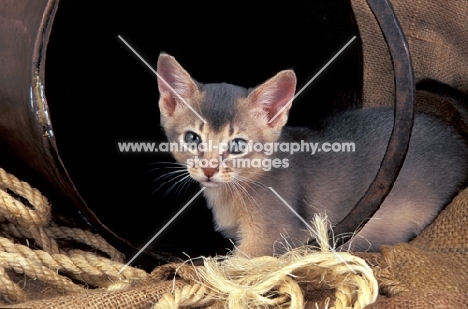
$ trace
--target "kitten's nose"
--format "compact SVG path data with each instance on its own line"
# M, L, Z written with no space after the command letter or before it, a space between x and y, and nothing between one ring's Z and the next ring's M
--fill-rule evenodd
M204 175L208 177L212 177L217 171L217 168L203 168Z

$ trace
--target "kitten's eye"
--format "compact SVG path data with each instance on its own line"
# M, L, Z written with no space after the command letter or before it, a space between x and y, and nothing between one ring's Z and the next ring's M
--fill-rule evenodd
M193 144L197 145L201 143L201 139L199 135L193 132L190 131L186 133L184 139L186 143Z
M240 154L246 152L248 148L248 145L246 140L239 138L238 138L231 140L229 143L229 149L228 151L232 154Z

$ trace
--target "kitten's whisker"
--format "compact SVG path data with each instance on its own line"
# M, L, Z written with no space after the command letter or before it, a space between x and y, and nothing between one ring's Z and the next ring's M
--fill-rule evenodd
M186 176L179 180L174 183L170 188L166 190L165 195L167 195L178 183L187 181L187 178L191 176L190 175L186 175ZM177 190L176 193L177 195Z
M172 167L158 167L147 170L147 171L151 171L159 169L185 169L186 167L187 166L181 167L183 166L174 166Z
M240 195L243 196L244 196L248 198L248 199L253 201L253 203L257 204L256 200L253 197L244 186L241 185L241 181L237 179L235 179L231 182L238 188L241 190L243 194Z
M239 180L244 182L248 187L251 191L253 191L259 198L260 196L260 195L251 185L251 184L261 188L261 189L266 190L267 190L267 187L261 183L250 179L243 176L238 175L234 178L240 179Z
M226 186L229 191L229 192L233 197L235 194L233 191L231 183L228 182L224 184L226 185Z
M181 175L179 176L183 178L181 179L180 179L173 184L165 191L164 196L167 196L170 192L175 187L181 182L184 183L182 182L186 181L187 177L191 177L188 175ZM176 193L177 195L177 190Z
M176 197L179 198L181 191L181 189L188 181L187 177L184 177L184 178L174 183L166 192L167 193L175 186L180 182L182 183L175 189L175 191Z
M255 185L264 189L269 189L263 183L255 181L247 177L242 176L238 175L234 177L236 177L237 178L248 183L254 184Z
M184 174L175 176L174 178L168 181L166 181L160 185L157 189L153 191L153 193L157 192L162 186L169 182L174 181L179 178L185 176L186 173L189 177L188 172L184 171L186 172ZM174 173L176 172L172 172L170 173ZM162 176L166 176L168 175L164 175ZM159 176L158 179L160 178ZM178 170L177 172L179 172Z
M147 164L150 165L164 165L160 167L154 167L145 171L148 172L153 171L159 169L186 169L187 167L187 165L179 163L173 162L155 162ZM163 166L165 165L177 165L175 166Z
M181 175L178 175L174 177L171 181L174 181L179 178L183 176L184 176L184 174L187 174L185 175L190 176L188 174L188 172L185 173ZM172 173L174 173L173 171Z
M188 189L191 185L191 184L195 182L196 184L196 182L189 174L189 178L184 181L179 187L176 192L176 194L178 190L179 192L178 197L182 192L182 190L185 186L185 190L184 194L186 194Z
M173 175L173 174L182 173L187 173L187 171L185 170L176 170L178 171L173 171L162 175L158 177L154 180L153 181L153 182L157 182L160 179L164 179Z
M193 178L190 177L183 185L182 187L186 186L185 187L184 195L187 194L187 191L193 183L197 183L196 182ZM182 189L180 191L182 194Z
M236 183L234 182L230 182L228 183L227 184L229 189L232 195L234 196L238 195L241 199L241 201L246 207L244 199L243 201L242 193L239 193L237 189Z
M229 183L228 183L230 188L231 186L233 191L234 191L233 195L235 195L235 193L239 193L237 195L241 202L244 207L247 208L248 206L246 202L245 203L244 195L240 192L238 192L242 190L238 190L238 188L242 189L242 188L237 182L233 181Z
M249 189L259 197L261 197L259 193L257 191L252 185L255 185L260 188L264 190L267 190L267 187L261 183L242 176L240 176L238 181L242 181L247 187ZM256 201L251 193L250 195L251 199L255 202L254 203L258 205L257 200Z

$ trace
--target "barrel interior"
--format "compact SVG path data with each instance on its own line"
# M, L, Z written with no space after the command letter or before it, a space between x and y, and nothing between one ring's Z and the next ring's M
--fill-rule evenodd
M257 85L281 70L292 68L297 72L299 90L315 75L345 43L358 33L348 1L341 0L270 2L258 5L243 1L215 5L203 4L198 1L181 4L173 1L131 4L127 1L101 1L92 3L74 0L61 0L54 22L46 57L45 89L59 153L77 189L89 206L108 227L137 246L142 246L166 224L200 188L196 185L166 192L174 182L163 183L165 179L154 180L171 170L159 168L162 162L173 162L170 155L147 153L121 153L118 147L118 142L164 142L165 138L159 124L158 95L156 75L124 45L118 36L123 38L155 69L159 52L164 51L174 56L194 78L201 82L224 82L250 87ZM362 75L359 39L341 55L296 99L290 113L289 125L313 126L316 120L328 113L343 109L359 107ZM203 198L199 196L151 245L149 249L178 257L224 254L233 244L214 231L211 212L206 208Z

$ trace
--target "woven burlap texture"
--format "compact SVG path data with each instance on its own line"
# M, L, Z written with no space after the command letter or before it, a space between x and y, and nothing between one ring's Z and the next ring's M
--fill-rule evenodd
M466 21L468 17L468 6L466 0L448 0L444 1L432 0L415 0L411 1L393 0L391 2L402 27L408 42L413 63L416 80L427 78L437 79L445 83L466 91L468 87L468 25ZM381 33L379 26L365 0L351 0L352 5L362 39L364 72L363 103L365 107L376 106L392 106L394 101L394 80L392 64L386 43Z
M468 301L468 227L467 223L468 211L468 189L464 189L454 200L424 232L409 244L398 244L394 246L384 246L379 254L365 254L359 255L367 260L368 264L372 265L381 290L386 296L379 297L376 303L372 304L367 308L466 308Z
M52 297L1 307L4 308L48 308L52 309L67 308L73 309L78 308L108 309L112 308L133 309L145 308L149 309L153 307L161 297L163 295L170 292L174 289L180 289L188 283L185 281L172 281L172 272L165 273L165 269L176 269L177 266L169 265L156 270L144 279L137 281L129 287L125 289L118 289L114 291L92 290L88 290L84 292L69 295Z

